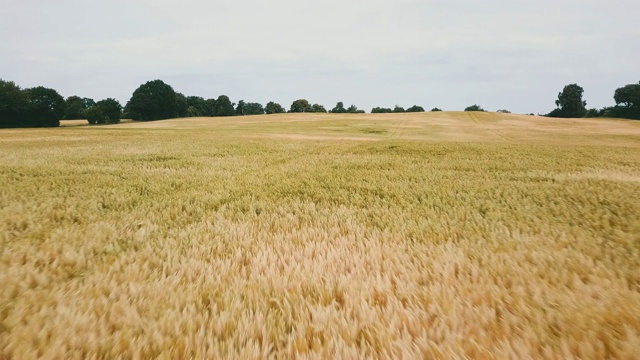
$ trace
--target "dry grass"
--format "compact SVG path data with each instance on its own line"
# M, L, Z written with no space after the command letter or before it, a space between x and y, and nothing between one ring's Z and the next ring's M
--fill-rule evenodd
M188 119L109 126L0 131L0 358L111 358L115 357L304 358L636 358L640 344L640 122L595 120L554 120L514 115L445 113L400 115L292 115L210 119Z

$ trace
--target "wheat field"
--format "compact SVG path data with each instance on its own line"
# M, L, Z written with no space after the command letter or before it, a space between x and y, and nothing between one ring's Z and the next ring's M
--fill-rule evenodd
M616 120L554 119L508 114L445 112L439 113L370 115L296 114L226 118L197 118L101 126L74 126L51 129L0 130L0 358L300 358L569 359L636 358L640 352L640 122Z

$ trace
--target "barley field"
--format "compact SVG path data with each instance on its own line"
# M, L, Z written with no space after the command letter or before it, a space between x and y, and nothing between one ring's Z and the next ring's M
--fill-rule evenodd
M447 112L439 113L370 115L296 114L226 118L196 118L102 126L71 126L52 129L0 130L0 358L281 358L588 359L634 359L640 354L640 122L616 120L554 119L508 114Z

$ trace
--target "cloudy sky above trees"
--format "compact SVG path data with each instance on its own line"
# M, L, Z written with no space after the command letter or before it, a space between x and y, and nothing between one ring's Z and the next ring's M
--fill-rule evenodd
M233 101L278 102L287 108L294 99L305 98L332 108L338 100L369 111L375 106L386 107L420 105L428 109L436 106L446 110L460 110L476 102L488 110L505 109L522 113L551 111L558 93L565 84L577 83L584 88L588 107L613 106L613 93L619 86L640 81L640 3L636 0L456 0L423 1L415 0L272 0L181 0L121 0L99 1L73 0L0 0L0 78L28 87L43 85L57 89L63 96L77 95L98 100L112 96L124 104L141 83L160 78L184 94L213 98L226 93Z

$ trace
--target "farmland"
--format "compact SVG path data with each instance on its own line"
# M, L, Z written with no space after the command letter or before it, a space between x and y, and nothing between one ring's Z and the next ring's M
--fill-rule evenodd
M508 114L447 112L381 115L291 114L234 118L195 118L84 127L72 122L61 128L0 130L0 358L86 357L333 358L607 358L633 358L640 346L640 122L618 120L554 119Z

